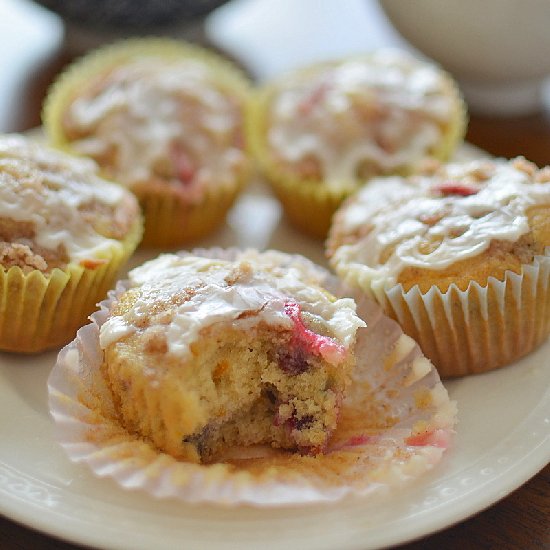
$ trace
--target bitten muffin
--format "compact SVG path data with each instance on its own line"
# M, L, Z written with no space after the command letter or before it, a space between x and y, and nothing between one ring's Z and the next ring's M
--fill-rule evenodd
M389 314L400 322L405 332L416 339L444 377L485 371L506 365L529 352L546 339L550 330L550 269L547 248L550 244L550 168L539 170L534 165L520 158L509 162L484 160L439 166L434 172L405 179L397 177L377 180L349 200L336 215L328 242L328 253L335 269L348 283L372 293Z
M110 316L101 328L100 343L104 353L103 373L111 389L120 419L126 429L151 441L158 448L178 458L193 462L212 462L227 448L263 444L311 455L322 453L338 421L338 415L354 364L354 345L357 328L366 325L356 314L353 300L335 298L320 285L325 273L303 260L280 253L241 252L235 261L210 259L188 255L164 255L129 272L130 287L114 303Z
M0 136L0 349L21 352L34 352L61 345L74 338L77 329L84 324L98 301L102 300L113 283L119 268L131 254L139 242L142 227L138 204L134 197L123 188L98 177L96 164L91 161L73 158L15 135Z
M388 174L408 174L427 158L448 159L461 139L466 125L464 104L451 78L439 69L397 50L382 50L371 54L335 62L327 62L300 69L264 86L252 106L249 127L252 147L292 223L307 233L318 236L326 236L332 215L343 199L374 176Z
M44 118L45 129L54 144L97 161L106 176L124 185L137 195L144 212L145 221L144 245L167 247L189 242L207 234L223 222L226 213L248 177L250 165L243 135L244 114L248 96L248 83L238 70L215 54L190 45L166 39L142 39L127 41L103 48L76 62L54 85L45 103Z

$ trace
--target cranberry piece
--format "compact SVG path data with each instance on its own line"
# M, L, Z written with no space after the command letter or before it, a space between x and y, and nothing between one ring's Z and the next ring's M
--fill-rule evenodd
M410 446L431 446L443 448L448 448L450 441L449 433L442 429L438 429L433 431L426 431L416 435L410 436L405 440L405 443Z
M314 89L311 92L307 97L300 102L298 106L298 110L301 115L308 116L317 105L322 102L326 95L329 89L328 84L323 82Z
M311 427L315 420L313 415L305 415L300 418L293 417L293 428L299 430L306 429L310 427Z
M284 373L290 376L295 376L303 373L310 369L307 360L307 354L300 348L279 350L276 355L276 359L279 367Z
M195 175L195 169L191 161L190 157L182 152L176 159L176 169L179 180L184 184L190 183Z
M316 355L320 355L324 357L331 356L334 362L334 359L341 360L345 357L345 350L343 346L328 337L317 334L308 329L303 322L300 314L301 310L300 306L295 302L289 301L285 303L284 310L285 314L293 321L294 327L294 343L298 345L303 346L307 349L309 353Z
M364 445L372 443L375 439L373 436L365 435L357 435L352 437L346 442L346 446L350 446L351 447Z
M184 185L192 183L193 180L196 174L197 169L193 160L181 144L173 144L170 151L171 158L177 179Z
M453 181L448 181L432 187L433 191L440 194L444 196L452 195L467 196L473 195L478 193L479 189L471 185Z

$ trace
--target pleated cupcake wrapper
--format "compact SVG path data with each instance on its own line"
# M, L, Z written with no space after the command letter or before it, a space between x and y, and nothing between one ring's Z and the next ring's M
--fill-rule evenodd
M56 268L47 276L37 270L25 274L20 267L13 267L6 271L0 269L0 350L31 353L64 345L74 337L78 328L86 323L88 315L96 309L96 305L113 286L119 269L125 262L138 244L141 233L141 220L138 220L120 248L113 247L106 263L94 269L72 264L63 270Z
M156 497L172 497L189 502L205 502L232 505L276 506L334 501L347 495L371 495L398 487L431 469L441 458L450 441L456 417L456 408L441 383L438 374L413 341L403 334L397 323L384 316L374 301L364 300L358 310L370 325L358 333L357 354L360 359L353 375L352 387L341 411L341 419L326 454L315 457L302 456L263 447L229 449L223 462L206 465L178 461L154 448L148 441L128 432L119 421L111 393L101 373L103 354L99 346L99 329L108 316L112 304L126 289L128 282L121 282L91 318L93 322L79 330L76 339L62 350L48 381L50 410L55 420L57 437L72 461L85 463L96 476L113 478L121 487L143 490ZM192 252L211 257L227 257L233 254L218 250ZM149 410L151 415L162 411Z
M56 79L49 92L44 104L42 119L48 137L54 145L75 155L69 140L63 130L62 123L68 106L82 88L87 86L92 79L125 62L143 55L154 55L166 60L195 59L205 64L214 71L216 84L242 100L246 112L250 94L250 84L243 72L220 56L203 48L179 41L161 38L127 39L98 49L74 63ZM195 203L187 202L169 189L162 191L156 186L148 190L135 190L145 215L145 230L142 245L150 247L172 247L181 246L207 235L224 222L226 213L250 176L250 170L245 170L243 174L236 176L233 182L212 187L206 193L202 200ZM245 153L249 155L247 146Z
M169 248L183 245L197 240L211 233L224 223L226 215L240 192L246 183L246 176L230 184L222 185L215 188L209 189L198 203L189 203L179 197L172 194L143 191L137 191L136 195L140 203L145 219L145 227L143 239L141 243L141 247L156 247Z
M305 233L317 238L325 238L331 225L332 216L344 200L355 192L365 182L353 181L344 181L328 186L324 182L313 179L302 178L282 168L270 152L267 137L269 126L268 111L272 97L276 90L277 82L273 82L258 90L254 98L249 104L250 108L247 120L247 135L253 153L273 190L282 204L289 221L296 227ZM449 94L456 98L453 114L448 127L439 144L432 153L433 158L443 161L448 160L453 154L465 135L468 117L465 103L453 79L442 71ZM396 170L389 175L410 175L417 167L412 166L406 169Z
M454 284L444 293L434 286L424 295L416 285L406 293L401 285L385 290L377 290L378 298L390 316L397 320L405 332L419 343L424 353L433 361L442 377L457 376L488 371L511 363L531 351L545 340L550 332L550 251L543 256L537 256L532 265L523 265L521 273L507 272L503 281L490 277L485 287L473 281L466 290L461 290Z

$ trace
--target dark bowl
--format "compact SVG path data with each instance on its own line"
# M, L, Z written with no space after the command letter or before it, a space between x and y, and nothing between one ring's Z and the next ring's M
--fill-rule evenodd
M228 0L34 0L38 3L56 13L68 22L93 29L109 30L114 29L149 29L193 21L199 19L226 2Z

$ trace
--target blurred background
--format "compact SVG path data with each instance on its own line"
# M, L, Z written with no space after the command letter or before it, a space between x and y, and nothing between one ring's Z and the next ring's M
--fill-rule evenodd
M546 75L550 73L550 35L547 31L550 20L550 2L539 0L418 0L410 3L399 0L299 0L140 0L1 0L0 11L2 86L0 90L0 131L21 131L40 125L40 105L50 82L69 60L100 44L133 35L165 35L197 42L217 49L239 63L259 82L288 69L321 59L333 58L386 46L402 47L439 62L458 79L470 107L470 125L466 139L494 154L509 157L522 154L541 165L550 164L550 123Z

